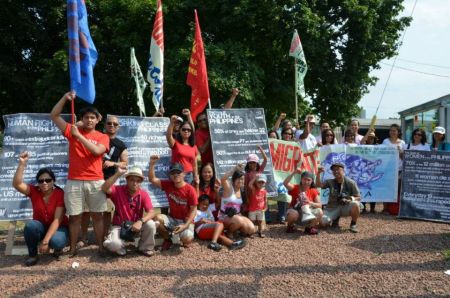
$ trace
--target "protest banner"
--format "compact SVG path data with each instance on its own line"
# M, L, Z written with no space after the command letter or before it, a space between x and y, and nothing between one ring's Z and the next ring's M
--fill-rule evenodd
M169 124L169 119L160 117L144 118L132 116L115 116L119 119L120 127L117 136L120 139L126 144L128 152L128 162L129 166L139 166L143 171L144 176L148 177L149 162L150 156L155 154L161 157L155 167L155 173L158 178L163 179L169 179L168 173L171 155L171 150L167 144L166 135L167 128ZM142 186L150 195L152 201L153 207L167 207L168 203L167 198L164 192L150 184L147 178L143 180ZM121 179L120 183L124 184L125 180Z
M277 197L277 190L273 175L272 162L269 149L264 110L260 108L252 109L208 109L207 112L213 153L214 155L214 163L216 175L219 178L226 172L239 163L246 164L246 159L249 154L257 154L262 159L258 146L261 145L268 158L267 164L264 170L264 174L266 174L268 179L266 186L269 197Z
M353 179L357 184L361 193L361 202L396 202L398 185L398 150L392 147L380 145L376 146L370 145L358 146L360 145L351 145L339 144L337 145L329 145L321 147L320 154L321 165L326 169L321 181L334 178L330 169L331 164L337 162L344 164L345 168L346 177ZM322 191L321 199L323 204L328 203L328 189Z
M21 152L28 151L30 156L24 175L24 179L25 183L36 184L35 176L39 169L46 167L50 169L54 172L56 179L56 184L63 188L67 177L68 165L68 143L60 131L51 120L49 114L13 114L3 116L5 127L4 135L3 152L1 160L0 183L0 221L9 221L31 219L32 215L31 201L12 187L12 182L18 163L18 157ZM71 118L68 114L62 117L67 121Z
M402 187L401 194L399 217L445 222L450 222L450 152L405 150L404 154Z

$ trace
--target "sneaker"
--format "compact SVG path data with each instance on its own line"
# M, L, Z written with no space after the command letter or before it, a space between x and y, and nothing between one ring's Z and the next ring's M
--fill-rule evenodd
M305 228L305 233L309 235L317 235L318 233L318 229L314 227L307 227L309 228Z
M219 244L215 242L211 242L208 246L208 248L213 250L216 251L220 251L222 248L223 247Z
M231 250L235 250L240 249L246 246L247 242L244 240L236 240L238 241L234 241L229 248Z
M154 255L154 251L150 250L138 250L139 254L144 255L142 256L150 257Z
M293 233L297 230L295 230L295 226L293 225L288 225L286 231L286 233Z
M350 231L354 233L358 233L359 231L356 224L354 224L350 226Z
M38 261L38 257L37 256L35 257L28 257L25 262L25 266L27 266L27 267L36 265Z
M171 248L172 244L172 240L168 239L164 240L164 241L161 247L161 250L166 251L164 250L169 250Z
M340 227L339 224L340 217L336 218L338 219L333 220L331 227L334 228L338 228Z
M125 248L122 248L117 251L116 252L117 255L120 256L124 256L128 253L127 252Z

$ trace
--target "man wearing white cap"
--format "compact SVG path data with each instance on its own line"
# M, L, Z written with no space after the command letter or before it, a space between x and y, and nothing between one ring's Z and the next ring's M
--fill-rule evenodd
M102 189L105 193L109 195L116 208L112 223L113 225L110 233L103 244L106 249L117 254L122 256L126 254L125 241L134 241L134 237L140 236L138 247L138 251L145 256L152 256L154 253L156 226L153 220L154 214L153 208L150 197L146 191L141 188L141 184L144 179L141 168L133 166L127 173L125 169L119 167L114 175L104 182ZM113 185L124 173L126 180L126 185Z
M316 117L313 115L307 115L305 119L305 126L303 131L299 130L297 130L295 134L296 138L297 139L298 139L301 147L304 152L308 152L316 148L317 146L317 141L315 137L311 133L315 125L316 121Z
M446 130L444 127L437 126L432 132L433 138L431 146L431 150L436 151L450 151L450 144L445 142L445 138Z

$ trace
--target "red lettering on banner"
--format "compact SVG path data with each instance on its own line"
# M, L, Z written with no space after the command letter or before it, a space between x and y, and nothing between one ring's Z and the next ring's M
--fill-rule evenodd
M283 157L282 167L282 171L289 172L291 172L291 163L292 163L290 158L288 158L289 152L293 150L293 146L291 145L287 145L285 149L285 151Z

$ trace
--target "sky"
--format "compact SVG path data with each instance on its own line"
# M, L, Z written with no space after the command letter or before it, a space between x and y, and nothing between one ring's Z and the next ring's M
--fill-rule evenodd
M450 93L450 0L418 0L413 15L413 20L408 28L399 52L395 66L448 77L433 76L409 71L398 68L394 68L388 83L384 96L376 117L380 119L399 118L398 112L440 97ZM366 111L366 118L371 118L374 114L379 102L391 68L394 58L380 62L381 69L372 71L370 74L379 78L375 86L369 87L369 93L364 96L359 103ZM402 14L410 17L415 0L406 0L404 3L405 9ZM423 65L430 64L436 66Z

